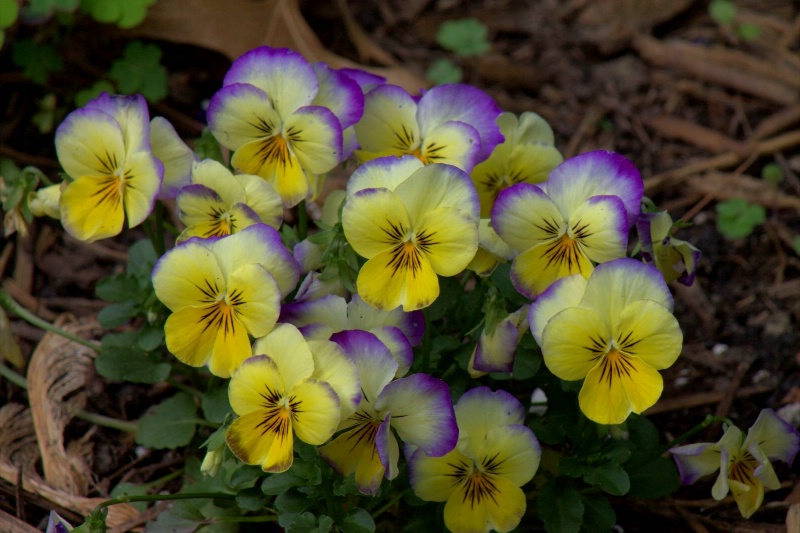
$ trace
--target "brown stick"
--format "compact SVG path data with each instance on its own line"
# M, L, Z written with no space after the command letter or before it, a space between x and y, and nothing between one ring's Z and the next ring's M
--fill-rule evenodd
M742 143L714 130L683 119L667 116L656 116L645 121L648 126L664 136L681 140L698 147L716 153L730 151L742 154L747 152L747 147Z
M658 403L644 412L647 416L661 413L675 411L681 409L690 408L719 402L725 397L726 391L711 391L709 392L703 392L685 396L660 400ZM755 385L757 386L744 387L738 390L735 395L736 398L741 398L748 397L769 392L775 389L774 385Z
M719 48L708 48L677 41L662 42L649 36L639 35L633 40L633 46L645 60L657 66L674 69L698 78L785 105L797 103L800 99L800 75L792 70L788 72L769 63L749 56L741 52Z

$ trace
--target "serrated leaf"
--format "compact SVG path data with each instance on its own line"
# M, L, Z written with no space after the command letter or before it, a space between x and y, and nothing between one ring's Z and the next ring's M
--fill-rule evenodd
M95 366L99 374L109 380L151 384L167 379L171 370L170 364L163 361L160 355L147 353L133 347L108 347L104 345L100 352L95 360Z
M596 485L606 492L613 495L620 496L626 494L630 489L630 481L627 472L618 464L612 464L610 465L603 465L596 467L584 476L583 480L592 485Z
M584 506L580 494L570 485L558 479L548 481L543 487L536 501L538 515L542 520L547 531L551 533L579 533L584 513Z
M361 508L352 508L347 514L340 524L341 530L345 533L374 533L376 526L374 520L367 511Z
M145 44L139 41L134 41L125 47L123 58L114 61L109 71L109 75L116 83L120 91L124 94L130 94L141 93L148 101L157 102L164 98L168 93L166 69L160 64L161 51L156 44Z
M440 58L433 62L426 72L426 78L437 85L452 83L459 83L463 78L463 70L457 65L447 58Z
M228 398L228 391L227 387L222 387L207 390L202 397L201 404L204 416L208 420L217 423L223 423L228 414L232 411Z
M161 403L153 412L147 414L140 419L139 426L136 436L136 442L146 447L154 449L172 449L186 445L190 442L196 431L197 416L196 411L197 407L193 399L189 394L181 392Z

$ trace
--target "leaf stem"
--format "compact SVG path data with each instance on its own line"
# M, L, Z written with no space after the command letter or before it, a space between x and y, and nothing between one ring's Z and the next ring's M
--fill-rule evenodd
M704 420L693 428L675 438L661 448L661 453L665 452L676 445L686 440L692 436L698 433L713 423L718 422L732 426L734 425L730 419L726 417L715 416L708 414Z
M80 344L97 352L101 350L101 345L66 331L40 318L14 300L8 292L4 289L0 289L0 306L40 329L54 333Z
M297 206L298 224L298 237L300 241L307 239L308 227L308 217L306 205L306 201L302 200Z
M134 433L138 430L138 423L129 421L122 420L81 410L75 413L75 417L93 424L125 432ZM27 381L25 377L15 372L1 363L0 364L0 376L17 386L25 390L28 389Z
M217 499L236 500L236 494L224 493L198 492L196 493L162 494L142 495L128 495L117 498L104 501L99 504L93 511L95 513L104 508L109 506L123 503L140 502L167 501L195 499Z

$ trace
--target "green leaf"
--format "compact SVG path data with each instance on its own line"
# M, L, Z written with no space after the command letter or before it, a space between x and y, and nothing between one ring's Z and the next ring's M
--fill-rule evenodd
M742 23L736 28L736 32L742 40L751 41L757 39L761 35L762 31L760 27L753 23Z
M244 489L239 491L236 496L236 503L242 508L248 511L257 511L263 509L266 505L267 501L262 492L256 488L250 488L248 489Z
M436 40L442 47L459 55L465 57L472 57L482 55L489 51L488 32L488 28L482 23L476 19L472 18L467 18L458 20L446 20L440 27L436 35Z
M149 102L157 102L165 98L168 94L167 77L167 72L160 62L162 52L158 46L153 44L145 44L139 41L134 41L126 46L123 58L115 60L112 64L109 75L116 83L120 91L124 94L130 94L141 93Z
M126 268L126 272L134 276L141 282L146 282L143 286L143 288L152 286L151 279L152 271L158 257L152 244L149 240L143 239L131 245L128 251L128 263Z
M365 510L361 508L354 508L349 510L347 514L340 525L341 529L344 533L373 533L376 528L375 522L369 513Z
M115 499L127 496L136 496L148 494L149 489L146 485L141 485L125 482L120 482L110 491L109 496ZM132 502L130 504L141 512L145 511L147 507L147 502Z
M637 498L648 499L655 499L664 497L676 491L680 486L680 480L676 466L673 460L662 457L657 457L650 461L632 468L627 469L630 481L630 488L629 495Z
M102 278L97 284L95 290L97 296L103 300L110 302L122 302L139 300L140 290L138 282L136 278L129 274L120 274Z
M297 476L290 472L282 472L284 473L271 474L262 482L261 489L265 495L278 495L284 493L294 487L305 485L305 481L302 477Z
M457 65L447 58L439 58L426 70L426 78L437 85L452 83L459 83L463 78L463 70Z
M719 202L716 206L717 217L716 222L717 229L722 235L731 240L742 238L746 237L751 234L755 226L762 224L766 219L766 209L762 206L757 204L753 204L741 198L734 198L726 201Z
M784 174L782 169L780 165L774 162L772 162L767 164L762 168L761 175L763 179L772 185L778 185L784 178Z
M91 100L99 96L102 92L106 92L112 94L116 92L114 85L105 80L98 80L91 86L77 92L74 99L75 106L80 108L86 105Z
M227 164L223 157L221 148L217 140L212 133L210 129L206 127L203 130L200 137L195 140L195 153L200 160L212 159L226 166Z
M116 22L119 27L123 29L129 29L139 25L143 22L146 16L148 6L152 4L155 0L127 0L122 3L122 12L119 18Z
M104 344L95 361L95 367L100 375L112 381L125 381L135 383L145 383L150 384L167 379L171 370L170 364L163 361L160 355L143 352L135 347L108 347Z
M736 7L732 1L728 0L713 0L709 6L709 14L714 21L721 25L726 25L732 23L736 17Z
M581 496L584 507L583 530L590 532L605 533L611 531L616 523L616 515L607 498L601 495L585 494Z
M19 14L19 5L18 0L0 0L0 28L6 28L12 26L16 21Z
M12 59L15 65L22 69L23 74L39 85L44 85L52 73L61 71L63 68L63 62L59 54L54 47L45 44L33 42L32 38L20 41L15 44L12 50Z
M122 11L122 6L123 2L119 2L114 0L82 0L81 8L89 12L93 19L102 23L114 23L120 18Z
M164 329L162 324L153 325L149 324L144 326L137 340L137 346L143 350L150 352L155 350L162 345L164 338Z
M228 398L228 387L212 388L205 392L201 400L201 405L204 416L209 421L217 423L223 423L228 414L232 411Z
M147 414L140 419L136 440L137 443L149 448L160 449L166 448L171 449L186 445L190 442L196 431L197 416L196 411L197 407L193 399L189 394L181 392L161 403L153 412Z
M519 381L533 378L539 370L543 361L541 353L535 341L531 335L527 333L522 338L516 349L514 363L512 370L512 375L514 379Z
M554 479L549 481L544 485L536 502L538 516L542 519L546 530L551 533L579 533L584 513L584 505L580 495L574 487L560 479Z
M288 513L299 513L304 511L312 505L312 500L306 495L301 493L294 489L290 489L277 496L274 503L275 507L281 514Z
M643 415L631 414L627 419L626 424L629 435L629 442L635 445L636 451L629 463L625 466L633 466L650 460L660 454L659 433L655 425Z
M122 325L132 318L137 315L138 307L137 302L128 301L110 304L99 312L97 317L98 321L104 328L109 329Z
M607 493L618 496L626 494L630 489L630 481L627 472L618 464L611 464L609 465L603 465L596 467L590 472L584 475L583 479L589 484L598 486Z

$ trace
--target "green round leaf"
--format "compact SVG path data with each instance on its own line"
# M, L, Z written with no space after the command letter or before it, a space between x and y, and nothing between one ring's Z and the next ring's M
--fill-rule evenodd
M0 0L0 28L4 28L9 27L16 22L19 12L19 5L17 0Z

